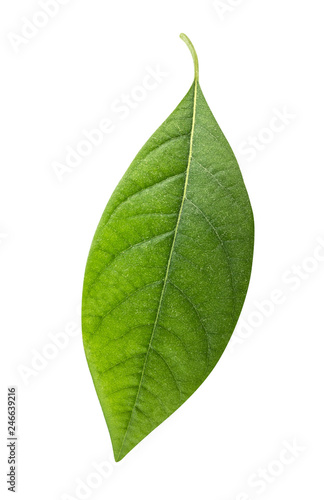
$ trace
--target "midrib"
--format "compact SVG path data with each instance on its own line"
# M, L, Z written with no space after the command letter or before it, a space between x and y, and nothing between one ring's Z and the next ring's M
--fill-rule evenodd
M120 450L118 456L117 460L120 458L132 420L142 385L149 354L150 352L160 314L167 283L174 249L180 222L186 197L188 182L190 167L192 158L193 142L195 125L197 102L198 78L195 76L194 87L194 91L193 112L190 141L188 161L182 199L171 248L168 261L162 290L154 324L152 331L148 348L144 362L138 389L128 424Z

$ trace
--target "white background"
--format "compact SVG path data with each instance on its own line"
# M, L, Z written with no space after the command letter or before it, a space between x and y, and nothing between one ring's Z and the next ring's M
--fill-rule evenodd
M0 101L1 173L0 192L1 414L1 498L13 498L6 490L6 386L18 385L18 491L15 497L20 500L133 499L275 500L323 498L323 374L323 300L324 255L323 136L323 3L319 0L224 0L225 12L211 0L118 1L70 0L29 40L14 46L7 36L21 35L25 18L47 21L36 13L42 10L36 0L1 1L1 84ZM85 360L79 328L79 309L84 269L91 240L102 212L116 184L142 145L175 107L192 84L193 70L190 53L178 36L183 31L194 41L200 60L200 82L209 105L237 155L254 210L256 225L255 260L250 288L236 333L213 373L188 402L116 465L111 457L110 439ZM52 162L64 162L68 146L75 148L84 137L82 131L97 128L102 118L110 118L115 128L81 163L59 181ZM137 95L148 70L159 66L167 75L123 118L110 107L123 94ZM55 335L72 326L75 336L65 335L66 346L53 351L50 333ZM291 118L274 135L269 129L275 115L286 109ZM260 136L262 150L248 156L244 144L250 136ZM94 464L110 460L109 477L93 476ZM298 445L295 457L284 452L287 443ZM76 486L81 482L93 484L82 496ZM269 305L276 289L282 304ZM268 478L254 485L263 468ZM43 352L54 359L39 361Z

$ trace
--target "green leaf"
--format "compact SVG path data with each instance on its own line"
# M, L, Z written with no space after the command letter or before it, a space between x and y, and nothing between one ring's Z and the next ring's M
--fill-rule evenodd
M111 437L116 461L121 460L125 455L190 397L213 369L224 351L236 324L246 295L251 271L254 240L253 216L248 197L236 159L206 102L198 82L198 62L195 50L187 37L181 35L193 55L195 70L194 82L184 99L139 152L110 198L93 239L85 272L82 315L84 346L90 370Z

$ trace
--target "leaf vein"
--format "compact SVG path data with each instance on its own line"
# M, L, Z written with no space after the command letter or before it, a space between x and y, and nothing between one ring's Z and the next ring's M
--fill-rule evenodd
M155 334L156 328L159 318L168 278L171 262L173 251L175 244L177 233L183 210L184 203L186 196L191 161L193 148L193 143L195 124L196 118L197 100L198 80L195 78L194 85L194 90L193 111L191 131L190 136L189 153L184 186L181 204L179 214L174 233L174 236L169 256L169 258L166 270L163 288L161 293L160 300L157 312L154 326L152 330L151 338L148 347L147 352L143 366L143 368L137 395L135 400L134 407L135 408L139 395L144 376L149 354L152 348L152 343ZM130 418L118 456L119 457L121 455L133 416L133 412L132 411Z

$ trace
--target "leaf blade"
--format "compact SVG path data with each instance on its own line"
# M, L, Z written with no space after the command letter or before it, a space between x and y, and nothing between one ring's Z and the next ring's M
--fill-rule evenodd
M181 405L199 386L217 363L233 331L245 297L251 269L253 249L253 216L242 178L233 153L206 103L198 82L198 64L194 49L195 77L192 87L176 109L142 148L113 194L100 221L89 255L85 277L83 297L83 338L89 366L110 432L116 460L120 460L142 439Z

